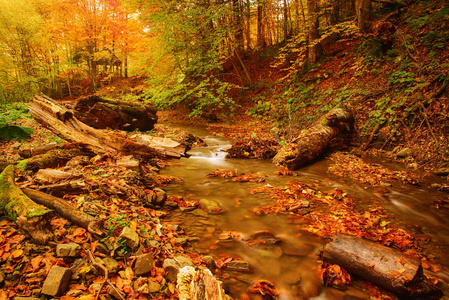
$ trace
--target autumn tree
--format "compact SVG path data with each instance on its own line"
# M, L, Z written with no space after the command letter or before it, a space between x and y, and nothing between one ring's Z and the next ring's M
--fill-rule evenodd
M319 42L320 35L319 30L319 0L307 0L308 16L308 23L309 27L308 32L309 44L308 51L308 62L310 66L314 64L320 59L321 46Z

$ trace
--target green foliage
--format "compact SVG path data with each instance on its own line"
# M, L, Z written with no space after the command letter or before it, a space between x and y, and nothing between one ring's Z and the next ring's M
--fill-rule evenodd
M274 105L270 102L272 101L265 101L259 100L255 106L247 110L246 113L248 115L254 117L266 116L270 114L270 110L271 112L274 108Z
M123 215L118 215L113 218L111 217L106 220L104 225L107 235L106 237L102 239L102 241L106 241L109 237L119 236L118 235L123 228L128 226L130 225L130 221Z
M414 83L414 74L406 71L401 70L397 70L397 71L392 72L389 77L389 84L393 85L397 87L408 87Z
M0 108L0 139L4 140L9 141L17 139L28 139L33 132L31 128L19 126L14 125L17 120L26 118L30 117L27 104L21 103L15 103L11 104L7 104L3 107Z
M6 126L0 127L0 139L7 140L5 141L17 140L28 139L33 132L33 130L32 129L27 127L17 126L11 125L13 126Z

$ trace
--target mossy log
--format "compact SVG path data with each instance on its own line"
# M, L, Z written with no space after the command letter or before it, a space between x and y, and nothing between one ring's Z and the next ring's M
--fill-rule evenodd
M85 149L99 154L103 154L107 152L120 153L126 155L140 156L146 158L174 158L170 154L153 148L119 135L106 132L96 129L85 124L73 116L73 112L66 109L47 96L46 95L36 96L30 101L29 108L30 112L34 119L45 127L49 129L54 133L65 140L80 145Z
M55 210L59 215L81 227L85 228L88 231L99 236L103 235L101 229L102 222L99 220L89 215L78 210L71 205L63 199L49 195L45 193L27 188L23 188L22 190L24 194L39 204L44 205L44 206Z
M326 114L317 120L312 126L305 130L295 139L289 144L282 148L273 159L273 163L277 165L283 165L288 167L288 169L293 170L298 168L306 163L311 161L321 155L325 150L333 139L346 130L352 130L354 119L353 113L349 106L341 104L331 110Z
M31 170L35 172L40 169L52 167L59 167L64 165L71 159L77 156L86 155L91 154L80 149L75 148L71 149L60 149L54 149L42 154L38 155L25 159L18 163L17 168L23 171L26 170Z
M327 244L323 251L323 259L327 262L339 265L350 273L361 277L394 293L403 299L440 299L443 295L441 290L436 286L424 275L423 268L419 259L408 256L396 250L362 238L345 234L337 234L332 242Z
M105 98L93 94L92 96L84 97L78 100L74 107L74 114L77 119L90 126L99 129L104 129L109 128L130 131L137 129L141 131L148 131L153 129L154 125L157 121L157 110L150 105L138 102L131 102Z
M14 183L15 173L15 165L8 165L0 175L0 210L8 217L13 220L36 240L43 244L50 240L53 236L50 231L49 220L53 215L53 211L36 203L26 196L18 186Z

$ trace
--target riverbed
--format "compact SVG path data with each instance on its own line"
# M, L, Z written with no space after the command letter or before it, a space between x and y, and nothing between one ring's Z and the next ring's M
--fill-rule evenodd
M344 290L323 286L319 278L318 255L327 241L301 229L303 224L301 218L291 218L288 214L260 215L254 213L254 208L266 206L274 201L265 194L251 194L251 190L264 185L283 187L293 180L316 186L323 191L341 189L357 201L359 208L369 207L372 202L380 203L398 225L416 232L432 240L432 257L437 262L447 266L446 257L441 257L449 248L449 229L446 209L437 210L432 204L448 195L418 186L398 184L392 186L379 188L366 185L333 175L328 170L333 162L327 159L321 159L295 172L293 176L281 176L274 174L280 169L267 160L226 159L226 151L233 143L222 136L212 136L205 129L178 125L171 125L202 138L208 146L192 148L188 153L190 157L175 162L180 164L167 167L160 173L181 178L180 182L170 184L165 189L168 194L190 200L208 199L218 202L225 211L220 214L208 214L199 209L182 212L178 210L170 211L166 219L171 223L180 225L188 236L200 238L191 245L193 251L219 259L228 256L235 257L249 264L249 270L220 270L218 274L227 283L230 295L235 299L243 299L249 286L261 280L268 280L274 283L282 299L349 299L369 299L369 290L364 282L355 279L353 285ZM264 178L264 182L235 182L226 179L207 176L207 174L217 169L224 170L233 170L238 174L256 174ZM261 234L272 234L277 240L271 244L248 245L248 239ZM237 232L241 238L228 238Z

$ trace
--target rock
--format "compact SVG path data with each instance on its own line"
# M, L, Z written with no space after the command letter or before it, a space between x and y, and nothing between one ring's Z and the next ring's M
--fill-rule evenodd
M114 259L109 257L102 258L103 264L106 268L110 274L116 273L117 272L119 263Z
M215 261L213 257L209 255L207 255L203 257L203 261L205 262L207 267L212 270L216 268L216 266Z
M148 279L148 285L149 293L156 293L160 291L161 287L161 285L160 284L156 282L151 279Z
M163 264L163 268L165 271L167 280L172 282L176 282L177 276L178 273L181 268L187 266L191 266L193 267L194 265L190 259L184 256L176 256L174 259L168 258L164 260Z
M83 293L83 291L81 290L77 290L77 289L75 290L71 290L66 293L67 296L74 297L76 298L82 295Z
M241 260L232 260L227 264L225 268L229 270L237 271L242 272L250 272L250 266L248 262Z
M177 246L182 246L186 244L188 244L186 243L190 240L188 238L182 237L177 237L176 239L175 237L174 244Z
M398 151L396 154L398 157L407 157L411 155L412 154L412 150L411 149L407 147L408 148L404 148Z
M140 164L139 160L136 159L131 155L127 156L125 156L117 160L116 163L117 166L132 170L139 172L140 170Z
M70 243L68 244L58 244L56 248L56 255L59 257L80 257L81 247L79 244L74 243Z
M195 209L194 211L193 209L193 214L197 216L208 217L208 213L201 209ZM211 225L216 225L214 224L213 224Z
M132 249L137 249L140 243L139 236L137 233L130 228L128 227L124 227L118 239L119 240L121 239L125 241L126 242L124 242L126 246Z
M50 270L43 284L41 293L45 295L53 296L54 297L58 297L62 295L65 291L69 282L71 275L71 269L63 267L57 265L53 265Z
M134 268L134 272L135 276L140 276L148 274L150 272L154 265L153 253L147 253L138 256L135 262Z
M164 204L164 206L170 208L168 209L173 209L178 207L178 203L173 201L166 201Z
M147 247L152 248L159 248L160 246L160 242L153 239L149 239L151 240L146 240L146 243Z
M219 203L213 200L206 199L202 199L199 201L200 207L201 209L209 213L221 213L222 211L222 209Z
M164 204L167 198L167 195L165 191L161 189L157 188L153 189L154 194L152 195L151 204L161 206Z
M16 150L17 150L23 145L21 143L18 142L14 143L12 146L11 144L11 149Z
M181 212L186 212L193 211L197 209L195 206L180 206L179 209Z

